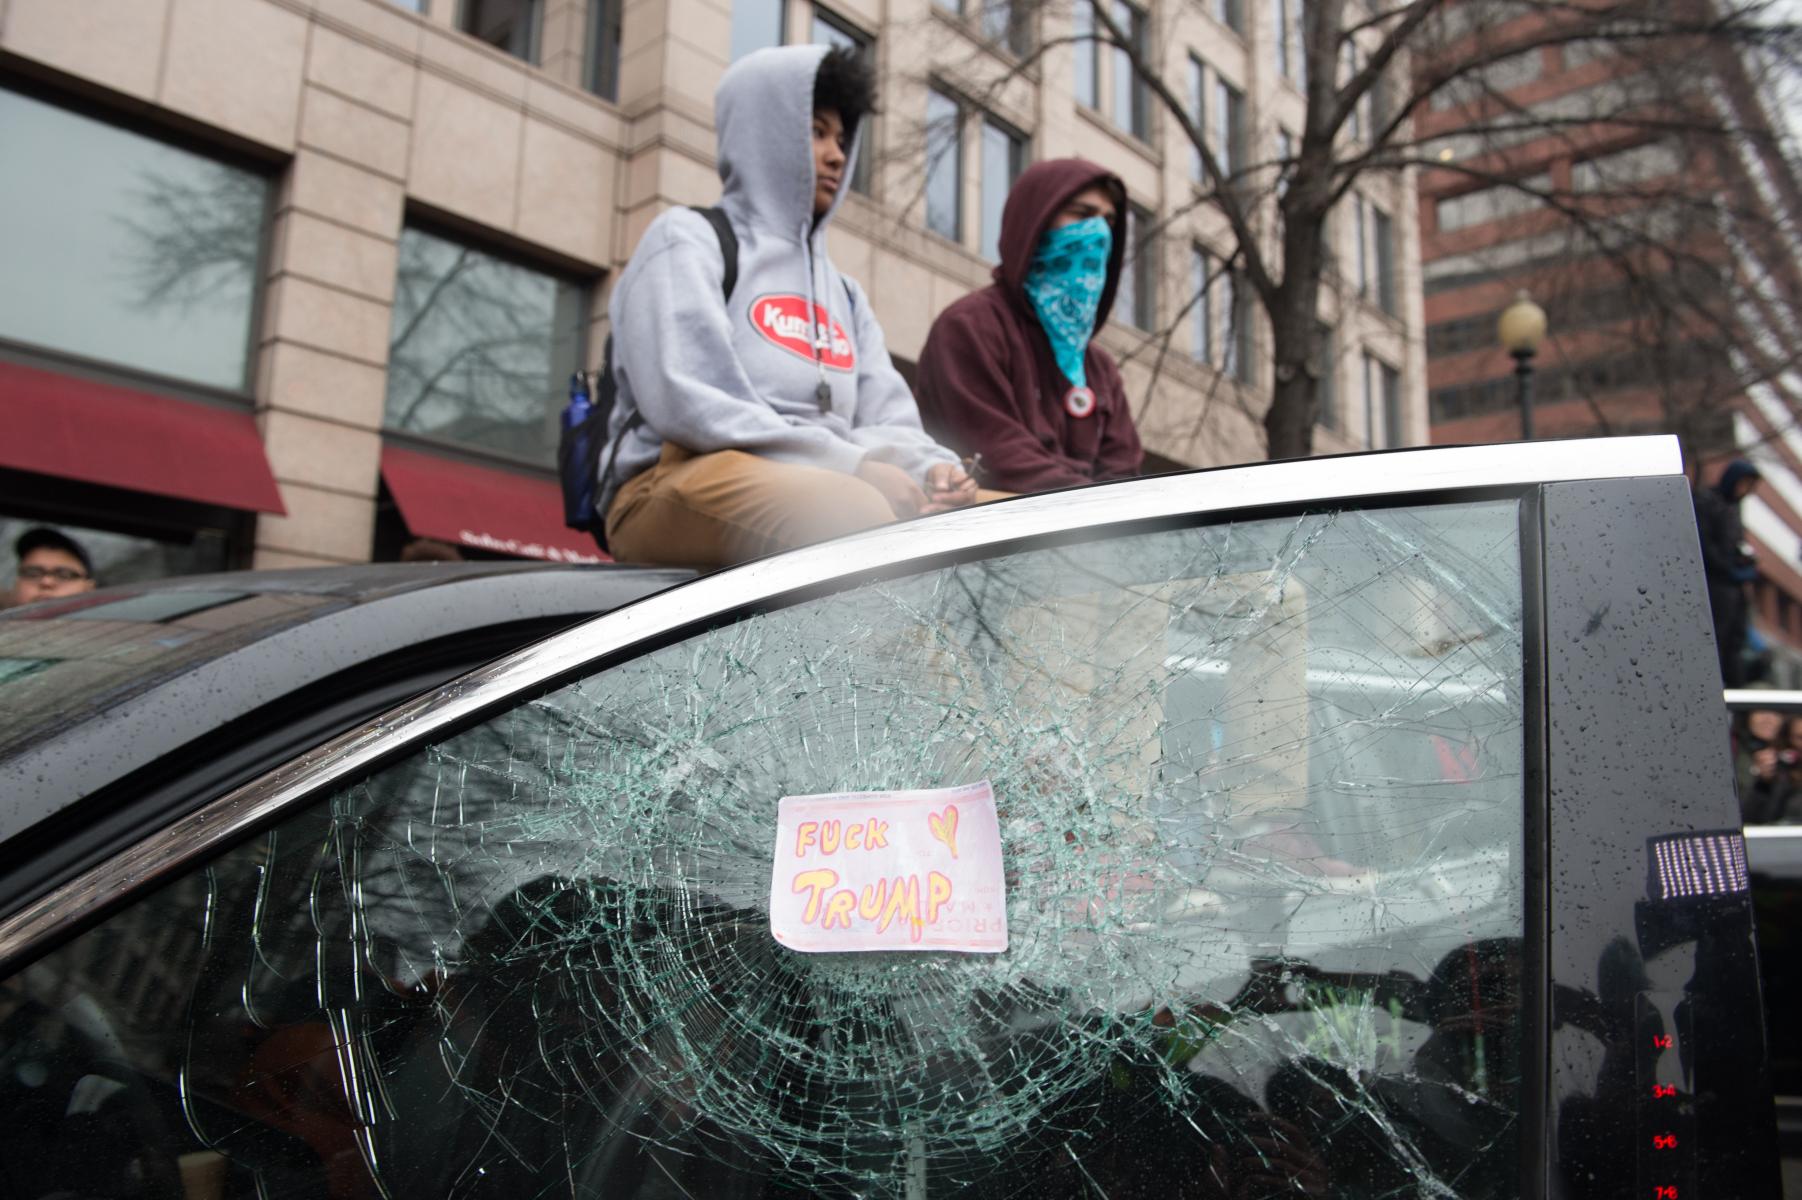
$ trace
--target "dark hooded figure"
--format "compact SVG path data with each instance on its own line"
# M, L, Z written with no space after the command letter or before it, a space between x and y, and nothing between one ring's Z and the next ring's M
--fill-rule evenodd
M1756 577L1756 569L1745 547L1740 503L1761 481L1757 468L1741 458L1727 464L1713 488L1697 488L1694 497L1699 535L1724 685L1737 688L1747 682L1744 654L1748 631L1748 603L1745 586Z
M926 425L944 443L965 454L981 454L983 486L1009 492L1031 492L1137 475L1143 455L1117 366L1109 354L1090 339L1108 317L1118 285L1126 244L1126 195L1121 179L1092 162L1070 158L1037 162L1014 185L1003 212L999 244L1001 260L991 285L952 304L936 319L919 362L917 396Z

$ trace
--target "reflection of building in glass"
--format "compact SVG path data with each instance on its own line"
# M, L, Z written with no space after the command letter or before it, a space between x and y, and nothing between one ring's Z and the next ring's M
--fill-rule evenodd
M54 0L19 0L0 35L0 50L28 68L0 87L0 172L20 183L0 199L0 411L20 417L0 449L0 519L45 520L133 540L110 580L200 566L295 566L393 557L415 535L456 542L477 555L529 547L555 558L594 550L562 526L551 466L569 373L599 365L609 284L651 218L670 204L714 201L712 92L730 60L761 46L812 41L856 48L879 69L881 101L831 238L834 255L865 286L905 375L937 311L990 279L1006 191L1032 160L1082 154L1121 174L1135 202L1131 276L1102 339L1124 364L1129 395L1149 405L1141 430L1155 468L1260 457L1259 407L1272 388L1267 327L1231 267L1231 240L1194 189L1189 148L1121 52L1069 48L1067 11L999 0L794 3L740 0L726 13L699 0L628 13L620 0L333 0L302 15L277 0L242 0L224 23L194 0L143 10L97 34ZM1410 291L1415 269L1411 182L1370 173L1337 215L1339 276L1361 282L1322 301L1337 351L1319 445L1326 452L1422 440L1424 391ZM1249 171L1292 149L1301 120L1300 56L1251 5L1116 2L1109 11L1185 94L1223 161ZM480 529L439 502L457 493L510 497ZM1375 394L1352 378L1365 361L1380 384ZM1293 43L1299 5L1280 22ZM1002 79L1040 46L1049 53Z

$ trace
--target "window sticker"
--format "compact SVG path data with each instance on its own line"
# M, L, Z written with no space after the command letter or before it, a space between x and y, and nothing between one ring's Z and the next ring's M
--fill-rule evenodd
M785 947L809 953L894 950L943 950L973 953L1000 953L1008 948L1005 894L998 820L992 788L987 780L966 786L923 790L839 793L783 797L780 802L770 905L771 934Z

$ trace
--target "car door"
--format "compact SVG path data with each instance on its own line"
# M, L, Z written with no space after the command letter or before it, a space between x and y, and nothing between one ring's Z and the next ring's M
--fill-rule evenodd
M1775 1194L1750 918L1723 748L1683 731L1710 704L1694 542L1668 541L1687 496L1670 439L1439 450L1195 473L1034 497L861 535L711 575L504 660L252 783L0 925L0 1175L9 1194L369 1196L1689 1196L1703 1178L1727 1195ZM786 822L795 803L896 815L893 840L944 869L909 874L882 821L798 836Z

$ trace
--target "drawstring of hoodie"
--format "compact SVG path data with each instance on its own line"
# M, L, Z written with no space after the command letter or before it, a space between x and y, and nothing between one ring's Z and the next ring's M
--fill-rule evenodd
M818 264L812 245L812 234L816 223L810 222L802 226L802 242L807 266L809 307L808 318L810 331L809 344L818 375L818 382L815 395L819 409L823 412L831 410L832 395L821 352L822 335L819 314L822 309L816 288ZM831 319L830 310L826 309L826 336L830 336Z

